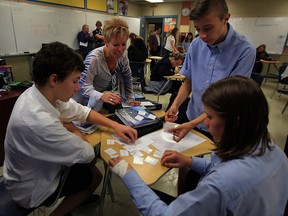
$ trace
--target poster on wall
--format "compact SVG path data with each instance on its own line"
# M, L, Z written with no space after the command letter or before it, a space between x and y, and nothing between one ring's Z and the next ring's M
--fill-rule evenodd
M176 18L165 18L164 21L164 32L166 32L166 33L173 29L175 26L176 28Z
M114 0L107 0L107 12L110 13L114 13Z
M120 0L119 3L119 15L127 16L128 14L128 4L127 0Z

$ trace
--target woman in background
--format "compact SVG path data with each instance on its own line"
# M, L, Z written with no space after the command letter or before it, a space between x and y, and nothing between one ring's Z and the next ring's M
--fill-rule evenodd
M178 32L178 28L176 27L174 28L173 28L167 37L166 40L165 46L163 50L163 57L169 57L172 53L175 54L173 53L178 53L178 51L176 47L176 37Z
M256 73L261 74L261 73L263 69L263 62L262 64L261 60L265 60L269 61L273 60L266 51L266 45L264 44L259 45L256 49L256 57L255 64L254 64L252 72Z
M185 38L186 39L182 42L182 46L184 50L182 51L187 52L188 49L193 39L193 35L192 32L189 32Z

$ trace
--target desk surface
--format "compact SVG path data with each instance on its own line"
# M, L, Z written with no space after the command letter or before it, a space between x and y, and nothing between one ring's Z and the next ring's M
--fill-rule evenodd
M141 165L135 164L133 162L133 156L128 155L130 156L124 157L122 158L132 165L139 175L147 185L150 185L154 183L170 169L166 167L165 167L160 164L160 158L156 165L152 165L145 162ZM193 130L192 131L197 135L206 139L206 141L202 143L183 152L182 152L184 155L191 156L203 155L204 154L210 153L214 146L212 141L200 133ZM102 133L101 138L101 156L103 160L107 163L110 159L110 155L109 155L104 151L109 148L113 148L117 153L117 155L120 155L120 150L124 148L120 145L121 144L116 143L113 145L107 145L107 139L111 139L111 137L114 132L114 131L110 129L105 132ZM143 158L146 158L148 155L153 156L154 153L156 149L150 144L149 146L153 151L149 154L142 152L144 154Z
M156 60L160 60L164 57L158 56L150 56L147 58Z
M265 60L261 59L260 61L264 63L273 64L278 64L282 62L278 60L272 60L268 61L270 60Z
M185 79L185 76L181 74L177 74L179 75L164 76L164 78L172 80L174 80L178 79L179 80L180 79L181 80Z

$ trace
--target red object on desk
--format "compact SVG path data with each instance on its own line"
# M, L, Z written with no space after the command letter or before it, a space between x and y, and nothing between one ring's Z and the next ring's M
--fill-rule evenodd
M3 94L4 93L1 93L0 102L0 166L2 166L4 161L4 143L7 126L12 110L17 99L20 95L21 95L22 91L14 90L12 90L7 93Z

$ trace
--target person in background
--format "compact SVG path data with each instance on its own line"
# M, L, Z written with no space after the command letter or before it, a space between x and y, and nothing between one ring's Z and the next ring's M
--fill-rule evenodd
M236 76L224 79L210 85L202 96L202 101L206 115L204 122L207 126L215 142L215 146L210 158L190 157L175 151L166 150L161 159L161 165L171 168L187 167L198 172L202 177L196 188L192 191L187 192L176 198L172 197L169 206L165 203L145 184L131 165L119 157L110 159L109 163L114 173L120 177L130 192L134 203L144 216L149 215L169 216L180 215L212 215L216 216L229 215L283 215L288 196L288 160L284 153L270 138L268 130L269 110L267 101L260 87L252 79L241 76Z
M134 33L130 33L129 36L130 41L130 45L128 48L128 57L130 61L141 62L145 62L146 58L148 58L148 51L145 43L142 37L139 36Z
M178 32L178 28L176 27L172 29L168 35L166 39L165 46L163 50L163 57L169 57L171 54L178 53L178 51L176 47L176 37Z
M128 48L128 55L129 63L133 78L137 77L137 82L140 82L141 86L141 90L146 85L144 73L144 68L146 59L148 56L148 51L146 47L145 43L142 37L139 36L134 33L130 33L129 35L130 41L130 45Z
M182 51L187 52L188 49L193 39L193 35L192 32L189 32L186 36L184 41L182 42L182 46L184 50Z
M5 186L14 201L19 205L25 208L34 208L40 206L52 204L60 189L61 170L66 166L70 167L69 173L63 186L60 197L66 196L50 215L65 215L83 202L96 201L98 196L92 194L101 182L102 174L95 165L95 153L93 148L71 121L89 122L112 128L123 139L129 142L134 142L137 138L137 131L129 127L119 124L80 104L71 99L74 93L80 89L78 81L81 72L84 68L82 57L66 45L59 42L53 42L42 47L36 55L33 65L33 75L34 85L21 94L14 106L7 128L5 143L5 157L3 169L3 173Z
M153 56L160 56L161 44L161 40L160 36L162 29L160 27L156 27L154 32L149 36L149 41L150 55Z
M126 46L129 34L128 26L127 22L120 18L114 17L104 22L103 35L105 39L105 46L100 47L95 49L89 53L84 62L85 68L81 75L79 82L80 86L80 90L78 94L75 95L74 99L78 102L88 106L98 111L103 107L103 103L114 106L121 105L121 102L125 102L131 105L140 105L140 102L134 100L132 86L132 75L127 54ZM116 89L119 92L115 92Z
M95 41L95 39L91 33L89 31L89 25L85 24L82 27L82 31L79 32L77 36L78 43L79 47L79 51L84 59L84 61L89 52L93 49L93 45Z
M92 32L94 37L95 37L95 48L97 48L103 46L104 46L104 40L105 40L103 35L102 34L102 23L101 21L97 21L95 25L96 27L96 29Z
M262 44L256 48L256 58L255 63L253 67L253 70L252 71L256 73L261 74L261 73L263 69L263 62L262 64L261 60L265 60L269 61L273 60L266 51L266 45L264 44Z
M157 62L155 66L152 70L151 72L149 85L144 87L144 93L152 93L156 94L159 93L162 88L166 83L167 79L164 78L164 76L170 76L175 74L179 72L180 71L175 70L175 68L183 63L184 57L181 53L175 53L177 54L173 54L169 57L164 57L159 61ZM182 84L182 82L176 81L172 81L174 82L169 82L163 90L162 93L164 94L168 92L173 91L177 92Z
M177 120L177 113L182 109L186 110L188 122L178 122L182 124L177 127L175 141L180 141L192 128L211 138L208 127L203 123L207 116L204 111L201 99L202 95L211 84L217 81L230 76L239 75L250 77L255 59L255 49L246 37L235 31L229 23L230 14L225 0L197 0L194 4L190 13L190 17L199 36L192 41L186 54L184 63L181 69L180 73L186 77L175 99L170 108L166 111L165 118L166 121L173 122ZM184 186L194 178L194 175L186 172L192 172L188 169L179 169L178 188L178 195L186 191L191 189ZM180 107L192 92L192 95L188 102L187 108Z

